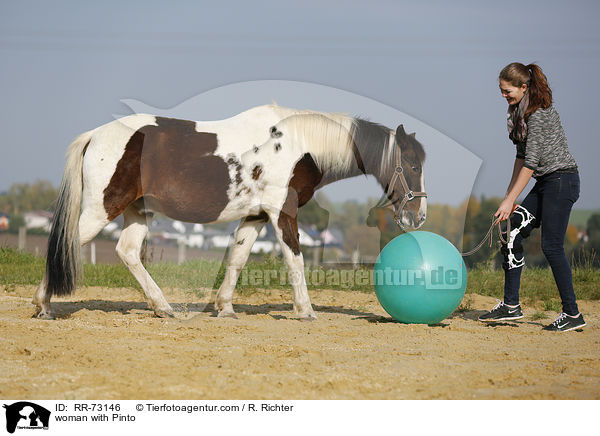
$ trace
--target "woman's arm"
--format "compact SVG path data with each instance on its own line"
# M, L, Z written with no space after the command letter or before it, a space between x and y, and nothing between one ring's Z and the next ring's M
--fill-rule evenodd
M538 166L540 154L542 153L543 135L544 124L541 118L541 113L538 110L529 117L527 124L527 141L525 149L524 157L519 155L515 160L512 177L505 197L494 216L498 217L496 222L508 219L513 209L514 204L520 194L526 186L531 178L533 173Z
M522 158L516 158L514 164L514 166L512 176L508 187L506 191L505 198L509 194L513 187L517 179L521 169L523 167L524 163L524 159Z
M513 174L513 180L511 180L511 184L505 198L496 212L494 216L498 218L495 222L507 220L512 212L513 206L518 197L526 186L531 178L534 171L522 165L515 179L515 174ZM515 161L515 170L517 164Z

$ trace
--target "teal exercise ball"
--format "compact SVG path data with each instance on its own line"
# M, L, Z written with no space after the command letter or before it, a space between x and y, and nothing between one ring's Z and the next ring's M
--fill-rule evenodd
M463 298L467 284L467 271L462 257L456 248L442 236L427 231L414 231L397 236L386 245L378 256L374 269L373 276L375 291L379 302L389 315L396 320L405 323L436 324L449 316L458 306Z

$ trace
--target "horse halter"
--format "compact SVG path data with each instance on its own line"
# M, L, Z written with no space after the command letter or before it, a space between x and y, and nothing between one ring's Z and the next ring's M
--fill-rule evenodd
M398 152L396 165L394 172L382 199L378 204L377 207L381 207L388 202L394 205L396 202L390 200L391 196L394 192L394 188L398 180L399 180L404 191L404 195L398 209L394 211L394 220L399 227L403 230L406 230L404 225L402 223L402 212L407 202L412 200L417 197L427 197L426 192L416 192L409 189L401 163L401 156ZM382 201L383 199L387 199L387 201Z

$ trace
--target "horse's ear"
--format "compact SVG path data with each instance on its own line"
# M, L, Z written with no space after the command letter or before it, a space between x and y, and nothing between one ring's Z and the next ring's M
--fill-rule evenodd
M406 133L402 124L400 124L397 128L396 132L396 136L397 138L401 138L406 136Z
M416 132L414 132L410 134L407 136L414 138L412 139L416 139Z

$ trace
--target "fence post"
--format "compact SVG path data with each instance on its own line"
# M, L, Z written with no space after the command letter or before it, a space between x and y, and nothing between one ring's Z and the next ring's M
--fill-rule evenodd
M27 230L25 226L21 226L18 230L18 250L23 252L26 248L26 238Z
M352 260L351 258L354 270L355 269L358 267L360 260L360 254L358 244L356 248L352 253Z
M186 259L186 249L185 242L182 240L178 240L178 264L180 265L184 263Z
M321 245L317 245L313 247L312 266L316 268L317 267L319 266L319 257Z
M95 265L96 263L96 247L95 242L92 241L90 245L90 259L92 264Z

